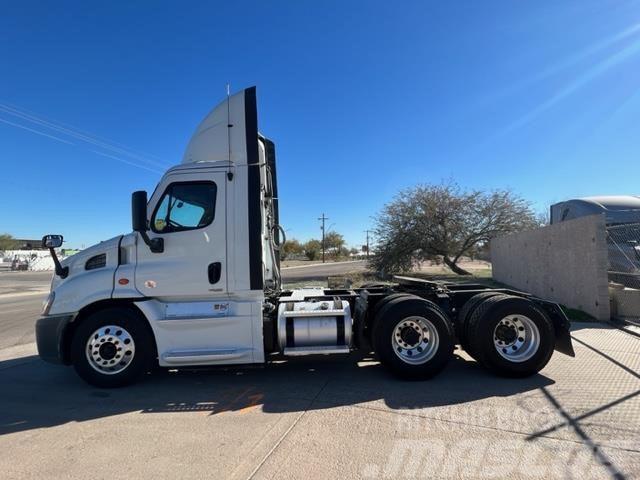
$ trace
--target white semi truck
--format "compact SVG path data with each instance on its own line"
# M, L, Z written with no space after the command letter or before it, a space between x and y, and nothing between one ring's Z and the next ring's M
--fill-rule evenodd
M42 244L50 249L57 264L50 291L36 326L37 348L43 360L73 366L82 379L101 388L127 385L157 366L172 368L225 365L262 364L275 357L328 354L347 354L356 349L373 350L383 365L402 378L425 379L441 371L452 356L456 342L485 367L506 376L533 375L546 365L554 349L573 356L568 320L558 305L509 289L490 289L482 285L437 283L406 277L395 277L393 285L372 284L356 289L307 288L291 290L282 289L278 248L283 237L278 217L278 193L274 144L258 132L255 86L227 98L205 117L189 142L181 164L167 170L148 201L146 191L132 193L132 233L116 236L59 262L53 250L62 243L61 235L46 235Z

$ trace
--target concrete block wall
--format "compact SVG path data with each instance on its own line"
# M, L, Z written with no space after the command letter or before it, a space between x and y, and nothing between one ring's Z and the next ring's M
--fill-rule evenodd
M527 291L541 298L557 302L572 308L581 310L600 320L609 320L610 313L607 270L608 264L605 222L604 215L594 215L539 228L535 230L496 238L491 243L491 255L493 275L495 280L520 290Z

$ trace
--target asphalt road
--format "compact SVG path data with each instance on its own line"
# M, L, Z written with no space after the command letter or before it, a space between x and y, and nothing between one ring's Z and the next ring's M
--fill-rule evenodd
M541 374L522 380L493 377L460 350L442 374L427 382L403 382L390 377L372 357L353 354L345 357L278 359L261 368L157 371L135 386L113 390L96 389L83 383L71 368L43 363L36 355L32 339L20 333L30 331L42 297L34 275L19 277L21 288L0 295L0 445L0 477L9 479L162 478L289 479L394 478L577 478L640 478L640 338L604 324L573 324L576 359L556 353Z
M0 276L0 350L9 347L31 343L35 341L34 334L34 324L40 313L43 301L48 293L52 272L2 272Z
M41 293L47 291L52 278L53 272L48 271L46 272L0 272L0 295L9 294L14 294Z
M13 346L34 342L34 322L38 317L41 310L42 303L48 293L52 272L1 272L0 277L0 349ZM306 265L286 268L282 270L283 281L288 282L300 282L316 280L325 280L329 276L362 271L366 270L366 262L362 261Z
M348 273L363 272L367 270L367 261L349 261L347 262L332 262L298 266L283 268L281 273L283 282L295 282L317 280L325 280L329 276L336 276L343 275Z

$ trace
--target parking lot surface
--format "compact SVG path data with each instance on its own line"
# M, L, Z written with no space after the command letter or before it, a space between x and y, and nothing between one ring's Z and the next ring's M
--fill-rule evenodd
M84 384L70 368L46 364L36 356L32 329L51 274L24 272L0 275L0 470L2 478L216 478L246 479L273 478L640 478L640 337L605 324L574 324L572 333L577 356L572 358L556 353L541 374L524 380L493 377L460 350L443 374L428 382L403 382L390 377L372 357L358 355L277 360L262 368L156 371L139 384L124 389L102 390Z
M7 479L46 478L194 478L264 479L273 478L640 478L640 339L615 328L597 324L574 324L575 359L557 353L540 375L525 379L494 378L461 351L442 374L428 382L404 382L392 378L373 360L365 356L306 358L275 362L263 368L156 372L140 383L124 389L102 390L84 384L70 368L45 364L35 356L33 343L0 349L0 472Z

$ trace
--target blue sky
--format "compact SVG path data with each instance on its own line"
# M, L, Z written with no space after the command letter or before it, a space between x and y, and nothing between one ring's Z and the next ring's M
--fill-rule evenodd
M277 143L282 222L289 235L303 240L320 234L318 218L323 211L352 246L362 243L372 216L402 187L451 179L468 188L510 188L529 200L540 212L556 201L593 194L638 194L640 131L640 2L596 0L558 1L470 1L380 1L326 2L5 2L0 20L0 163L2 175L0 229L19 237L39 237L45 233L63 233L70 247L90 244L130 230L130 192L139 189L153 190L165 167L179 162L189 137L203 116L224 97L227 81L234 91L257 84L260 129ZM58 127L63 124L127 147L116 152L42 123L43 119Z

